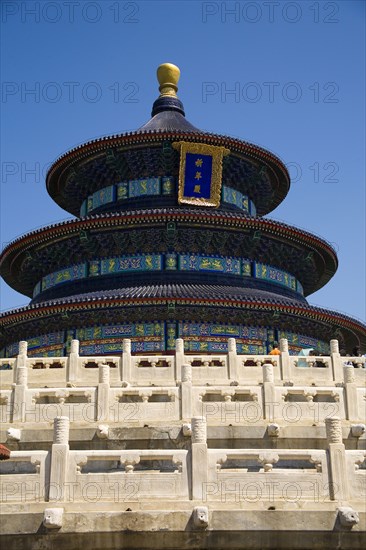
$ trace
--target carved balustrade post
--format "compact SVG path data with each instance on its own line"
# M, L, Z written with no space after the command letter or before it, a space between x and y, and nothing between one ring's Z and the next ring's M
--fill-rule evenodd
M208 479L208 461L207 438L207 423L205 417L193 417L191 422L192 430L192 466L191 470L192 474L192 496L193 500L202 500L205 489Z
M289 380L292 378L291 374L292 366L290 362L290 358L288 344L288 340L285 338L280 338L280 364L281 380Z
M229 375L229 379L232 381L237 381L238 379L238 373L237 356L236 339L234 338L229 338L228 341L228 361Z
M363 418L359 418L358 402L358 398L357 385L355 382L355 370L353 365L344 365L343 369L344 381L345 400L346 416L347 420L356 421L363 420Z
M269 363L267 363L262 366L263 376L263 383L274 383L274 378L273 365Z
M75 339L71 341L70 351L68 359L67 380L68 384L72 385L77 379L79 374L79 340Z
M107 421L109 418L109 405L110 383L110 366L105 363L98 363L99 375L99 379L97 395L97 421Z
M327 436L329 460L328 459L329 466L330 496L332 500L342 501L348 499L348 488L346 462L345 447L342 441L342 424L340 418L336 417L325 418L326 436Z
M123 342L122 368L121 380L127 384L131 383L131 368L132 364L131 345L131 339L124 339Z
M28 342L26 341L20 341L19 343L18 354L16 360L16 368L21 367L25 367L27 366L27 362L28 356L27 357Z
M339 344L337 339L331 339L330 342L330 352L332 368L333 380L339 383L343 381L342 362L339 351Z
M275 398L274 369L273 365L269 363L262 365L263 381L263 417L273 422L274 418L274 413L277 408L275 405Z
M192 366L188 364L182 364L182 372L181 395L181 416L182 420L187 421L191 419L192 415Z
M175 355L175 380L177 381L181 381L182 377L182 367L185 360L184 353L184 341L182 338L178 338L177 340L176 338Z
M66 498L66 486L68 478L69 436L69 418L65 416L59 416L54 418L54 434L51 455L50 483L49 488L49 501L64 501Z
M14 375L14 397L12 407L12 415L14 423L15 421L25 422L26 401L26 393L28 382L27 349L28 345L27 341L20 341L18 353L15 364Z

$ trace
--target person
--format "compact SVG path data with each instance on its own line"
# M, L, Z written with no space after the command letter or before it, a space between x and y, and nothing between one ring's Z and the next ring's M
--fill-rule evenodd
M322 368L326 367L325 363L320 359L321 360L316 360L313 367ZM310 352L310 355L320 357L324 356L323 355L322 353L316 350L312 350L314 351Z
M10 364L8 363L4 363L0 365L0 370L11 370L12 368Z
M346 350L342 348L340 351L340 354L341 358L345 358L350 357L349 354L346 354ZM351 361L349 359L345 359L347 360L343 361L343 365L347 366L352 365L353 365Z
M360 347L359 346L355 346L352 351L352 356L355 357L362 357L362 355L360 351ZM352 362L352 363L355 368L359 368L363 366L361 362Z
M273 348L269 353L269 355L280 355L281 353L279 349L278 348L278 344L279 343L275 342L274 341Z

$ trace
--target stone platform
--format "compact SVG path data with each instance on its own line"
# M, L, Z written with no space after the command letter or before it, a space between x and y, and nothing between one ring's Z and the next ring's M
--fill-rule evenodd
M366 512L365 357L340 357L337 340L331 341L329 357L302 357L289 355L286 340L282 340L280 356L246 356L237 354L235 340L230 338L226 355L185 355L183 340L177 340L175 356L132 355L130 341L124 340L122 356L79 357L77 341L73 341L70 356L58 358L28 358L26 343L21 341L17 358L0 360L1 389L0 404L2 419L1 439L11 450L10 459L1 463L1 498L2 504L1 543L8 549L79 549L85 545L93 549L142 548L284 549L364 548L366 540Z

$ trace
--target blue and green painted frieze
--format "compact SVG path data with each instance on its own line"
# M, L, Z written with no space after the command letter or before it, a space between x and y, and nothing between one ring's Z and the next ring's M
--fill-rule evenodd
M171 271L213 273L218 273L242 277L251 277L273 283L303 295L303 289L301 283L290 274L277 268L243 258L225 257L214 255L165 253L167 254L141 254L99 259L71 266L44 276L34 289L33 298L42 292L59 285L76 281L87 278L101 277L113 274L119 274L135 272L154 272Z
M103 325L55 332L28 339L28 356L45 356L54 357L67 355L70 351L70 342L75 338L80 341L80 354L83 356L121 354L123 347L123 339L131 339L132 352L171 353L175 351L176 338L183 338L186 353L227 353L228 338L235 338L238 354L267 354L272 347L273 342L282 338L288 338L290 354L298 354L301 349L312 348L323 354L329 353L329 344L318 339L286 331L280 331L272 328L216 323L201 323L189 321L156 321L152 322L134 322L115 325ZM2 350L0 356L13 357L18 354L18 343L12 343Z
M168 175L163 177L153 177L124 181L102 188L86 198L81 205L80 216L84 217L104 206L113 204L117 204L121 201L137 198L159 196L174 196L177 188L176 178ZM248 196L233 188L223 185L221 195L222 202L236 207L246 213L256 217L256 208L253 202Z

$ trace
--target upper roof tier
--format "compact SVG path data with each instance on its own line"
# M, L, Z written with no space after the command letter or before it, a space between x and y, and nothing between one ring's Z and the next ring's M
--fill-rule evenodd
M248 142L222 135L202 131L191 124L185 117L183 105L176 95L180 71L176 66L167 63L160 66L157 71L158 75L160 95L153 105L152 118L137 131L104 137L87 142L62 155L50 168L47 175L47 190L56 203L73 215L80 216L83 204L92 194L109 186L142 178L172 177L176 181L179 174L180 156L178 151L172 147L173 143L179 141L191 142L223 147L231 151L223 160L222 184L243 194L255 205L257 215L261 216L270 212L280 204L287 194L290 184L289 174L281 160L267 150ZM142 205L130 199L109 207L114 210L130 210ZM161 197L155 195L149 202L150 206L161 207ZM177 194L165 205L178 206ZM103 211L109 211L107 206Z

